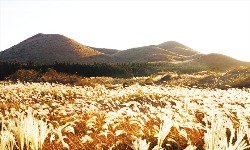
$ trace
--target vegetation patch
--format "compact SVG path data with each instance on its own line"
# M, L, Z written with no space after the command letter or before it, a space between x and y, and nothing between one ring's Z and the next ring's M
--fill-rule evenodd
M143 85L135 84L128 87L122 87L114 89L109 89L102 85L98 84L94 87L86 86L78 86L50 83L16 83L2 82L0 85L1 90L0 97L0 110L1 118L0 143L1 149L82 149L133 149L137 150L154 149L216 149L220 148L225 149L245 149L249 147L250 133L249 123L250 123L249 105L250 89L230 89L226 90L212 89L201 89L175 86L153 85Z

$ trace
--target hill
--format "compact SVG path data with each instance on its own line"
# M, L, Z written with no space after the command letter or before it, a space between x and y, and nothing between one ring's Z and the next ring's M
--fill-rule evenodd
M211 54L205 55L201 57L196 59L195 61L200 62L198 63L205 64L211 66L218 66L229 67L234 66L249 65L249 63L238 60L228 56L222 54L212 53Z
M210 66L224 68L230 67L243 66L250 66L250 62L246 62L238 60L228 56L222 54L214 53L210 53L212 54L203 55L190 60L185 61L181 62L174 62L174 63L179 65L194 66Z
M181 58L183 57L179 55L170 51L160 48L154 45L149 45L151 46L146 46L135 48L129 49L115 54L116 58L117 57L123 58L119 61L126 62L135 62L139 63L144 62L169 62L179 60L183 59Z
M166 63L179 61L183 61L192 59L203 54L200 53L184 45L174 41L170 41L157 45L152 45L129 49L115 54L115 56L123 58L126 63L126 61L133 62L148 62L159 63L157 62Z
M22 63L26 63L30 62L38 64L45 64L57 62L66 62L75 63L80 62L85 59L83 58L88 58L92 56L101 55L102 53L100 52L83 45L69 38L62 35L56 34L42 34L40 33L35 35L4 51L0 53L0 60L3 61L8 61L12 62L14 61Z

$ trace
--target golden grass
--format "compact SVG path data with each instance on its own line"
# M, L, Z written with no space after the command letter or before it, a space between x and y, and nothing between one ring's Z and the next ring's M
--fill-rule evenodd
M250 135L250 88L236 89L232 88L227 90L213 89L202 89L176 86L156 85L143 85L136 84L126 87L117 85L115 89L107 88L103 85L97 84L94 86L78 86L49 83L20 83L0 82L0 115L1 119L0 144L0 149L30 149L35 150L42 149L46 150L59 149L130 149L141 150L152 149L156 150L167 149L184 149L188 150L195 149L227 149L234 150L246 149L249 147Z

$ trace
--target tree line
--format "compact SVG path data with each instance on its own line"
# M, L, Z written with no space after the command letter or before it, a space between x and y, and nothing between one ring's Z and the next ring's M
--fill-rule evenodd
M93 77L102 76L113 77L126 78L130 77L147 76L153 73L160 71L158 66L155 64L142 63L120 64L108 64L104 63L84 64L79 64L59 63L55 63L51 65L38 65L30 63L26 64L23 64L15 62L0 62L0 80L3 80L8 76L15 73L16 72L21 69L25 69L27 70L31 69L44 73L50 68L55 70L58 72L69 74L73 74L85 77Z
M135 77L148 76L155 73L159 72L168 71L173 71L183 73L187 73L199 71L204 70L204 67L191 67L175 66L170 64L166 64L140 63L125 63L109 64L105 63L83 64L77 64L63 63L59 63L55 62L54 64L48 65L37 65L32 63L24 64L19 63L15 62L0 62L0 80L3 80L8 76L15 73L16 72L21 69L25 69L27 70L32 69L38 71L42 73L45 73L49 68L61 73L72 74L85 77L98 77L102 76L111 77L124 78Z

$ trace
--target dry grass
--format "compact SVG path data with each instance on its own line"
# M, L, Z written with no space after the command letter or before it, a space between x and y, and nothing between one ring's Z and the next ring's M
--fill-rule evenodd
M250 89L230 89L226 90L212 89L201 89L176 86L152 85L143 85L136 84L126 87L117 85L115 89L98 84L94 86L77 86L49 83L18 83L0 82L0 110L1 118L0 145L1 149L44 149L48 150L57 149L134 149L138 150L151 149L158 150L165 149L245 149L249 147L250 133Z
M26 82L40 82L59 83L72 85L83 86L90 86L94 87L100 84L105 86L107 88L113 89L120 86L127 87L135 84L146 85L161 85L184 86L202 88L217 88L221 89L234 88L245 88L243 87L250 88L250 67L238 67L223 72L215 71L205 71L188 74L180 74L173 72L162 72L146 77L122 78L100 77L87 78L76 75L71 75L63 73L60 73L54 70L49 68L47 72L43 73L33 70L22 70L24 69L19 70L5 79L16 83L17 81Z

